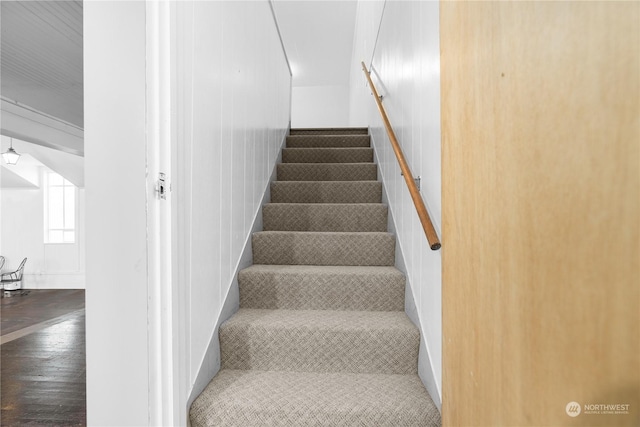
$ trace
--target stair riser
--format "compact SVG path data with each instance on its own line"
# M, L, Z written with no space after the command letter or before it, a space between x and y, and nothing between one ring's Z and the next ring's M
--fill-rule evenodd
M419 334L416 328L412 333L389 330L344 330L318 329L305 327L293 328L262 328L260 324L237 328L223 324L220 328L221 363L223 369L261 370L307 372L340 372L390 374L409 374L416 373L419 342Z
M368 128L294 128L290 130L290 135L368 135Z
M370 135L351 135L335 136L313 135L307 135L305 136L288 136L286 140L286 147L291 148L332 147L336 148L343 147L370 147Z
M374 276L336 275L332 277L324 275L275 273L263 274L244 270L238 275L241 308L264 309L311 310L396 311L404 311L405 278L402 274Z
M280 232L260 232L252 234L253 264L290 265L385 266L394 265L395 257L395 239L393 235L385 233L322 233Z
M369 163L373 162L373 149L369 148L286 148L282 150L282 159L283 163Z
M382 194L382 186L380 182L370 181L359 182L355 181L351 182L301 182L292 181L288 182L271 182L271 201L274 203L380 203Z
M268 231L306 231L323 232L327 231L340 232L387 232L387 206L380 204L287 204L276 203L263 206L263 230Z
M347 163L337 164L333 163L323 164L287 163L282 163L277 165L277 181L358 181L377 180L377 168L375 163Z

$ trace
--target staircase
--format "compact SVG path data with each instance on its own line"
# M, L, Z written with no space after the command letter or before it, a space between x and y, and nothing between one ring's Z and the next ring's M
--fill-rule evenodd
M395 237L387 231L387 207L381 203L381 188L367 129L292 129L277 169L277 181L271 184L271 202L262 209L264 230L252 236L253 265L239 272L240 310L220 326L221 370L191 406L190 416L192 426L393 426L440 426L440 415L416 374L420 334L404 312L405 277L395 266Z

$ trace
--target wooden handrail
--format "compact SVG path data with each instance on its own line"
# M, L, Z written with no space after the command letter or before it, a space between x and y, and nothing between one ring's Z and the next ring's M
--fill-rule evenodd
M432 250L437 250L441 248L441 244L415 182L412 174L393 130L386 112L378 93L371 79L370 74L366 67L365 63L361 62L362 68L365 74L383 121L392 146L412 199L429 244Z

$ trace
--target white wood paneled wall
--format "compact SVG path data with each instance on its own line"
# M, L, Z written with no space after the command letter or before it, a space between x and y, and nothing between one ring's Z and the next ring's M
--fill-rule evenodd
M176 11L177 38L176 45L178 78L177 121L177 171L179 183L176 195L179 199L178 239L182 254L179 262L183 267L179 277L184 311L188 314L186 333L188 388L189 393L201 369L215 371L206 355L212 339L217 340L215 328L258 213L289 125L291 94L291 76L268 2L196 2L177 2Z
M369 125L384 188L403 261L409 285L407 312L419 322L424 343L419 360L419 373L437 405L440 406L442 384L441 253L430 249L373 99L360 68L360 61L365 61L368 67L373 53L372 78L379 92L384 98L383 103L414 176L421 176L421 193L438 234L441 229L440 112L439 7L438 2L387 1L382 12L381 3L361 1L358 6L356 37L352 64L351 115L352 125Z
M149 175L149 159L146 145L152 143L147 124L149 110L158 107L146 89L155 64L147 58L149 46L158 42L147 21L149 2L92 2L85 4L85 92L87 225L87 405L89 425L150 425L158 410L171 405L173 412L165 425L187 425L187 400L199 371L215 372L215 360L206 357L217 338L214 331L238 267L248 241L290 121L291 77L268 0L253 2L171 2L169 17L163 16L162 38L170 34L170 50L162 43L163 55L169 50L170 79L161 94L170 98L171 166L172 239L173 248L171 308L161 307L163 320L171 324L173 376L174 385L159 403L152 391L157 389L157 354L148 346L157 325L150 325L149 308L155 287L149 269L148 201L154 196L155 176Z

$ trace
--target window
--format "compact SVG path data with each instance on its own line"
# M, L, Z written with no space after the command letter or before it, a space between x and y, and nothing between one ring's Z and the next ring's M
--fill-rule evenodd
M76 219L76 187L70 182L55 172L47 172L45 175L45 243L75 243L76 233L75 225Z

